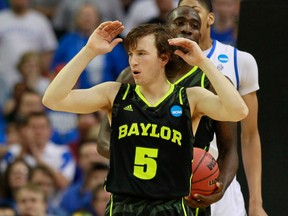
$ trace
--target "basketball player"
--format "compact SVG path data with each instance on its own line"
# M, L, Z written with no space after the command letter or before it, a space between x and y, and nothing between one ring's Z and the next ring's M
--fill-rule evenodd
M201 18L202 23L200 45L201 48L207 56L225 76L229 77L247 105L249 109L249 113L248 117L241 121L241 137L242 157L247 179L249 190L249 216L265 216L267 215L262 206L261 179L261 146L257 123L258 109L258 102L256 92L259 88L258 79L258 70L256 62L253 56L246 52L240 51L231 46L225 45L215 40L211 39L210 34L211 26L214 21L214 15L212 9L211 0L179 0L179 6L187 5L197 10ZM218 203L211 205L211 216L217 216L219 215L224 216L241 216L246 215L243 196L242 195L239 184L235 178L234 180L226 191L224 196ZM217 149L214 143L210 149Z
M218 148L220 148L218 160L217 161L221 171L218 180L220 181L217 183L218 189L211 196L201 197L205 199L200 199L196 196L193 200L188 198L189 204L192 208L203 208L194 211L198 212L198 216L210 215L210 208L204 208L221 199L224 193L236 174L238 166L237 145L237 127L236 123L226 122L213 122L207 117L203 116L198 126L195 138L194 147L209 148L210 142L213 140L214 130L216 134ZM167 18L167 25L171 27L178 37L182 37L187 38L198 43L200 38L201 19L196 11L192 8L188 6L180 6L171 11ZM173 76L169 78L170 82L179 85L187 87L199 86L211 89L210 83L204 73L197 67L189 65L184 61L179 61L177 70L173 70ZM98 139L99 142L97 146L100 153L109 159L110 132L110 127L106 117L102 123ZM134 80L131 74L130 68L126 68L120 75L117 81L127 83L134 83Z
M131 31L125 39L125 45L129 55L129 62L136 85L124 84L113 82L102 83L89 89L81 90L73 88L82 71L94 57L111 51L122 39L114 39L125 27L118 21L109 21L101 24L90 37L87 44L60 72L48 87L43 98L43 103L48 107L55 110L80 113L88 113L100 110L106 112L112 125L110 169L107 179L106 189L113 194L107 208L106 215L131 215L131 209L134 215L193 215L184 203L183 197L188 195L190 190L191 164L194 133L203 114L207 115L214 119L226 121L238 121L246 117L248 113L247 107L234 87L216 68L212 63L202 52L197 43L183 38L172 38L173 34L165 27L154 24L140 26ZM165 70L176 65L174 52L191 65L196 65L203 70L216 91L217 95L201 87L184 88L170 83L167 79ZM181 47L186 51L175 50L174 47Z

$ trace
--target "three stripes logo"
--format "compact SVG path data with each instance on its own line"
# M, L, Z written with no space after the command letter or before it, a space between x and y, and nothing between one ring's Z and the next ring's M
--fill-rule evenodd
M132 105L126 105L128 106L124 107L124 110L129 111L133 111Z

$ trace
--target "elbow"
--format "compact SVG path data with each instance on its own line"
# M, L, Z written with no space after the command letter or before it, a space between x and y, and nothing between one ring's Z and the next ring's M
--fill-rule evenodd
M248 107L244 104L243 105L240 109L239 107L236 117L237 116L235 120L236 121L240 121L244 119L248 116L249 112L249 111Z
M42 104L46 107L50 109L55 110L54 103L53 104L53 99L48 96L45 94L44 95L42 99Z

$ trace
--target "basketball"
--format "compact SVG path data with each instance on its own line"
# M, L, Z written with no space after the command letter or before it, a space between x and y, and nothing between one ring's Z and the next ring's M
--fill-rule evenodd
M216 180L219 175L219 168L217 162L210 153L205 151L204 149L198 148L194 148L192 167L192 185L191 192L189 196L192 198L195 193L207 196L213 193L217 187L216 186Z

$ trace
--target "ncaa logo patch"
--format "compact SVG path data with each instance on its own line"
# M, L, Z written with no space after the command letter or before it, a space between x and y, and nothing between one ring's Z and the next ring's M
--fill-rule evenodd
M181 116L183 111L182 112L182 108L178 105L175 105L171 107L170 111L172 115L172 116L176 117L180 117Z
M222 63L227 63L229 60L228 56L224 54L222 54L218 56L218 60Z

